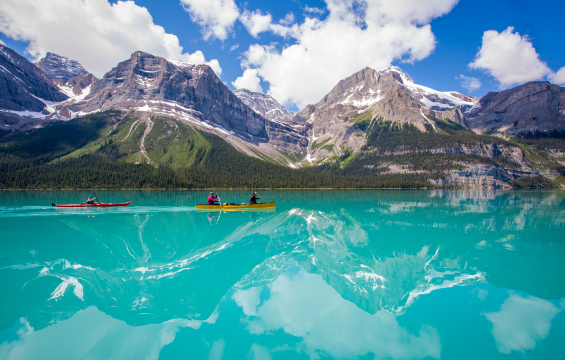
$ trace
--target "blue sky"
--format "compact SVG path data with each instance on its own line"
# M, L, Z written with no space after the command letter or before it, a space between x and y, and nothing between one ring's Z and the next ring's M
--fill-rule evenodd
M483 0L344 0L239 1L235 0L137 0L127 4L104 0L43 0L40 4L32 0L6 0L0 7L0 40L32 61L50 51L78 60L89 70L100 76L137 49L157 55L200 63L209 63L231 89L242 86L271 94L291 110L300 110L305 104L319 101L339 80L367 66L378 68L392 64L400 67L418 83L442 91L453 90L476 96L539 79L561 84L565 81L565 52L565 39L562 35L561 17L565 10L565 1ZM59 18L53 23L46 13L56 10ZM171 45L171 37L178 39L178 44ZM489 41L482 42L487 30Z

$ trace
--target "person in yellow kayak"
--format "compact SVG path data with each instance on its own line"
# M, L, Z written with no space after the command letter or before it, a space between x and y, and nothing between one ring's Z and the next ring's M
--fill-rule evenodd
M87 204L92 205L99 202L97 196L91 197L93 196L88 196L86 203Z
M257 192L253 192L253 193L250 199L249 204L257 204L257 200L259 199L263 199L261 197L257 195Z
M220 201L217 192L215 196L214 196L213 192L210 192L208 199L208 205L220 205L219 202ZM218 204L215 203L218 202Z

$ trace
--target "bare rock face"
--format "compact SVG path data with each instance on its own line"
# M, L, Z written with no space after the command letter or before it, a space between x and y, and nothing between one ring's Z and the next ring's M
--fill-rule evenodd
M45 57L35 64L39 68L59 87L61 91L70 97L74 101L83 100L90 92L91 86L99 80L90 73L78 62L56 54L48 52Z
M443 111L440 113L443 119L447 119L452 121L468 129L470 129L470 124L467 119L464 113L460 108L456 107L455 107L448 110Z
M22 111L28 110L31 111L40 112L47 106L39 99L55 102L66 100L67 96L59 91L59 90L49 77L27 60L8 47L0 45L0 108L9 110Z
M88 73L88 74L81 76L77 76L69 79L65 81L63 80L56 80L55 82L63 92L71 94L71 97L80 97L85 98L90 92L90 87L99 81L93 74Z
M254 111L270 120L281 122L291 122L296 114L296 113L288 110L278 103L272 96L244 89L238 89L233 92L235 95Z
M445 178L441 178L436 180L430 179L430 183L437 186L454 185L481 188L497 188L510 189L508 182L520 178L529 176L531 177L539 175L539 171L535 169L531 169L523 171L508 169L503 166L483 165L470 165L462 170L452 170L448 171Z
M75 101L84 99L90 92L91 86L99 80L96 77L84 69L80 63L63 56L48 52L43 59L40 60L34 65L44 71L62 91Z
M499 92L490 92L481 98L475 106L467 111L466 116L472 128L477 132L491 131L503 134L514 134L527 131L547 131L565 128L565 88L545 82L536 81L524 84L515 88Z
M54 80L68 80L74 77L80 77L88 74L88 72L83 68L81 64L74 60L71 60L65 57L49 52L48 52L45 57L35 64L39 68L50 78Z
M428 152L435 153L474 156L478 156L489 159L503 159L524 166L527 162L524 152L518 146L498 145L495 143L490 144L475 144L471 145L461 144L449 147L429 150Z
M431 116L442 119L446 118L464 126L468 126L465 116L461 110L471 108L474 104L474 98L454 92L440 92L417 84L397 67L391 67L382 71L376 71L368 67L339 82L318 104L308 106L294 117L294 121L304 121L313 125L310 134L310 145L307 159L313 163L333 154L340 155L347 151L358 151L365 143L364 132L357 124L361 122L380 118L402 124L410 124L425 132L431 126L435 131L435 123L426 116Z
M293 119L296 113L288 110L278 103L272 96L250 91L246 89L238 89L233 92L242 102L254 111L272 121L266 123L267 130L269 134L269 143L275 147L289 153L304 152L308 145L308 132L310 128L310 124L302 122L294 122ZM293 144L294 148L291 146L288 144Z
M45 75L42 71L27 60L8 47L0 45L0 129L5 130L12 130L27 127L31 128L39 126L45 121L57 116L53 107L54 103L66 100L68 96L61 92L49 77Z
M169 60L142 52L136 52L127 60L120 63L99 81L93 81L88 95L82 100L64 107L61 112L65 111L68 117L109 109L121 109L134 112L172 117L205 131L217 134L225 139L239 150L256 157L258 151L279 159L283 159L279 151L292 153L304 150L307 145L307 126L300 124L292 126L270 120L255 112L225 86L208 65L195 65L180 61Z

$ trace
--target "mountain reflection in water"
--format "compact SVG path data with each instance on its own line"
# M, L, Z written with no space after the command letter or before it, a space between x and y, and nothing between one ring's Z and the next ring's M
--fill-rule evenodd
M26 358L43 357L44 345L66 336L75 340L55 357L83 358L168 358L183 354L197 358L238 358L317 357L349 358L373 354L377 358L442 358L452 349L444 334L448 322L471 303L474 322L481 318L481 336L489 339L494 354L515 354L536 349L538 343L549 336L552 321L563 314L565 291L565 195L561 192L433 191L318 191L270 192L267 197L279 200L276 213L197 213L188 205L200 202L204 194L180 192L106 192L105 200L127 198L135 203L129 209L90 211L46 208L54 196L65 202L71 195L64 193L1 193L0 212L0 271L2 290L0 301L0 358ZM204 342L195 340L182 329L200 332ZM233 191L222 197L245 198L245 194ZM191 343L190 350L174 344ZM219 338L214 332L231 334ZM76 331L88 323L88 330Z

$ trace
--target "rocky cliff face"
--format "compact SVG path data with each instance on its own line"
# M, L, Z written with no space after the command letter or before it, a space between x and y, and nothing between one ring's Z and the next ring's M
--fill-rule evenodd
M27 110L41 112L46 105L41 99L51 102L58 102L68 99L65 95L59 91L51 79L45 75L42 71L34 66L26 59L7 47L0 45L0 77L2 84L0 88L0 108L10 110L22 111Z
M256 92L253 92L246 89L239 89L232 92L254 111L270 120L281 122L291 122L296 114L296 113L288 110L278 103L272 96Z
M467 111L466 115L473 129L479 132L488 131L503 134L514 134L526 131L547 131L565 128L565 88L545 82L536 81L527 83L512 89L499 92L490 92L481 98L475 106Z
M0 125L2 129L7 130L27 124L53 117L55 112L53 108L54 103L66 100L69 97L60 91L50 78L26 59L7 47L0 45Z
M425 133L430 127L436 132L434 122L427 115L442 119L446 118L464 126L469 126L462 111L471 108L474 104L475 98L454 92L441 92L416 84L397 67L391 67L382 71L376 71L368 67L341 81L317 104L308 106L295 117L295 121L305 121L312 124L308 161L314 162L332 154L341 155L345 149L357 151L365 144L364 133L356 124L360 122L380 118L402 124L412 124ZM332 150L315 146L322 143L326 145L333 145Z
M71 60L65 57L49 52L48 52L45 57L35 64L39 68L50 78L54 80L68 80L74 77L80 77L88 74L88 72L83 68L81 64L74 60Z
M514 180L524 177L533 177L541 174L540 170L532 168L520 170L509 169L503 166L469 164L464 169L447 171L444 177L436 180L430 179L430 183L437 186L454 185L463 186L471 188L493 188L510 189L508 182Z
M528 161L523 151L517 146L511 146L504 144L490 143L492 144L460 144L444 147L429 149L414 150L387 152L383 154L388 156L413 155L425 153L438 154L448 154L455 155L476 156L488 159L500 159L515 163L521 166L527 165ZM371 151L375 152L376 148Z
M63 80L55 81L61 90L72 98L76 100L81 100L90 94L91 87L99 81L95 76L89 73L85 75L81 76L74 77L65 81Z
M60 109L69 117L107 109L121 109L143 114L147 117L154 115L168 116L181 120L191 126L220 135L241 151L257 157L256 151L267 154L276 160L286 161L279 151L292 153L302 151L307 145L307 127L303 125L292 126L269 120L252 110L226 87L208 65L194 65L184 62L169 60L141 52L136 52L127 60L121 63L109 72L98 82L92 83L89 95L83 100Z
M74 101L83 100L90 92L91 86L99 80L96 77L84 69L81 64L76 61L67 58L50 52L48 52L46 56L39 61L35 65L43 71L60 89Z

